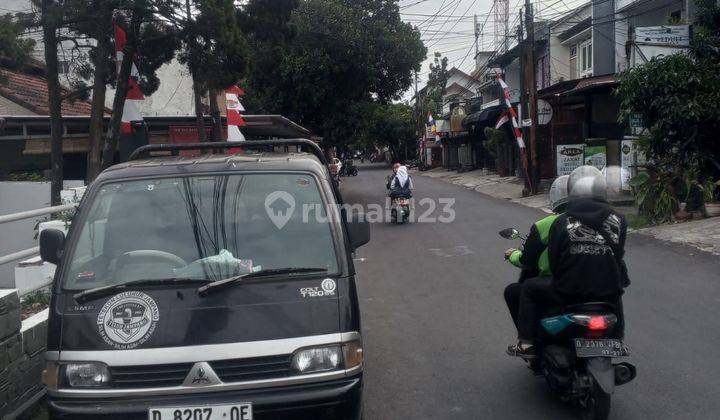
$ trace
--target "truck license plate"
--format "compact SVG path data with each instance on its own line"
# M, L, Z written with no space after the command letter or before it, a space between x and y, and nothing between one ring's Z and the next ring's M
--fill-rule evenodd
M252 405L249 403L242 403L238 404L218 405L185 407L173 407L151 408L148 411L148 420L252 420Z

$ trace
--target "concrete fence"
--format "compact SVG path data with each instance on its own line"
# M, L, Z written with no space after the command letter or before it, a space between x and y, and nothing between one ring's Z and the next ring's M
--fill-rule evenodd
M0 419L12 419L30 407L42 397L45 391L41 381L41 377L44 366L44 355L46 347L48 309L34 315L21 322L20 316L21 308L19 296L15 289L1 289L0 294Z

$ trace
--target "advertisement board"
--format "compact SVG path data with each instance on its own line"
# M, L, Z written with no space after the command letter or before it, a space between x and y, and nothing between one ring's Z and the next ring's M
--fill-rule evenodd
M583 164L584 150L585 144L572 144L570 145L560 145L556 146L557 176L568 175L576 168Z
M584 149L584 164L593 166L600 170L604 169L606 165L607 158L606 145L598 145L596 146L586 146Z

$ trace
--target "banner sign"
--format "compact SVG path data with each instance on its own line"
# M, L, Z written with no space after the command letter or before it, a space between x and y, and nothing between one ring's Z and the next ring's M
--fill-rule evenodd
M584 164L587 165L593 166L600 170L604 169L606 165L606 161L607 157L606 152L606 145L600 145L598 146L586 146L584 150Z
M572 144L570 145L557 145L556 150L557 176L568 175L576 168L583 164L584 150L585 144Z
M639 27L635 28L635 42L640 43L684 47L688 47L690 43L690 33L688 25L676 25L674 26L661 26Z

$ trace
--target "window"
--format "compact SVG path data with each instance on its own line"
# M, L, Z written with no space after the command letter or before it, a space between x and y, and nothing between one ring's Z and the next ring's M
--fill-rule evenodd
M570 79L571 80L578 78L577 49L577 45L573 45L570 49L569 59Z
M69 249L70 268L64 283L66 289L84 289L136 280L174 277L210 279L215 280L260 269L288 267L320 267L333 274L338 268L327 211L314 177L303 174L252 174L248 175L219 175L153 179L115 183L104 185L95 198L87 218L77 222L81 229L80 238L74 249ZM278 196L267 205L266 200L274 195Z
M579 44L580 54L580 59L578 63L578 74L582 77L592 76L593 64L592 40L588 40Z

